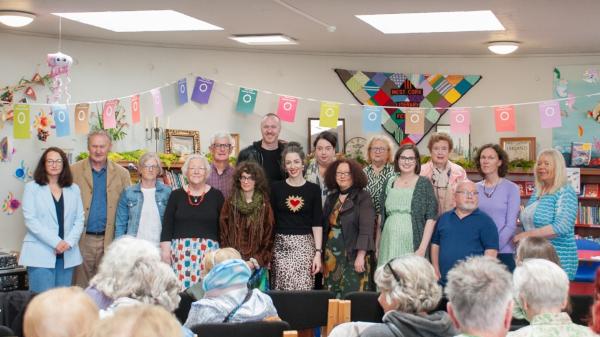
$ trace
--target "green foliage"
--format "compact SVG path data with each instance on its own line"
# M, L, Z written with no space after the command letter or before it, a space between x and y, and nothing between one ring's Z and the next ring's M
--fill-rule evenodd
M97 108L96 115L96 124L92 125L92 130L96 131L99 130L106 130L110 137L114 141L118 141L124 139L127 134L125 130L128 126L125 120L126 119L125 112L125 108L119 104L115 109L116 128L105 129L103 124L102 113L104 107Z
M142 155L148 151L140 149L132 151L124 152L110 152L108 155L108 159L115 162L122 161L126 161L131 162L138 163ZM169 168L175 163L179 161L180 157L175 154L158 153L159 157L162 163L168 168ZM76 160L80 160L84 159L89 158L89 152L82 152L77 156Z
M525 170L530 170L534 167L535 163L535 161L533 160L529 160L517 159L509 162L509 170L512 169L519 168Z

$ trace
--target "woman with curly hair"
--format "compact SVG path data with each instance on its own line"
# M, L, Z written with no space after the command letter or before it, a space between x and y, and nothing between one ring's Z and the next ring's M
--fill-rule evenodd
M221 247L231 247L239 251L244 260L255 259L260 267L257 275L253 277L254 285L267 291L268 279L267 269L271 260L273 248L273 229L275 221L268 193L268 183L264 171L260 165L252 161L246 161L237 166L233 175L233 183L231 192L222 209L220 219L220 237Z

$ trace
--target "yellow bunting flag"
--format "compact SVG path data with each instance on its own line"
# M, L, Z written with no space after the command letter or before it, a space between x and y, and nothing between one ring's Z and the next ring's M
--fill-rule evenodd
M339 112L339 104L332 102L321 102L320 115L320 121L319 126L321 127L336 128L338 120Z
M28 139L31 137L30 128L30 104L15 104L13 112L13 137L16 139Z

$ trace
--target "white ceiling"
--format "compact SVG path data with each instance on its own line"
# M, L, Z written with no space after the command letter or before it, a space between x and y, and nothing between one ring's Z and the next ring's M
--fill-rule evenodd
M2 26L0 31L55 37L58 33L59 19L52 12L164 9L173 9L224 28L220 31L145 33L117 33L62 19L62 38L91 41L108 41L130 44L144 44L191 48L206 48L317 53L412 55L488 55L485 43L495 40L514 40L523 43L516 55L539 54L577 54L600 53L600 34L598 30L600 19L600 0L414 0L280 0L329 25L337 26L337 30L331 33L324 27L292 11L273 0L189 0L185 1L145 0L0 0L0 10L13 9L29 11L39 15L33 24L23 28L9 30ZM371 14L467 10L493 10L507 31L394 35L385 35L356 18L355 14ZM299 44L291 46L245 46L226 38L233 34L251 34L256 33L282 33L298 40Z

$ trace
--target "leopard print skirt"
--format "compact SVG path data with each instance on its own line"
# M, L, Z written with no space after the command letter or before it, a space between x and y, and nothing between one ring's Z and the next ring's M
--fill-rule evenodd
M274 247L271 274L271 289L276 290L312 290L314 286L314 277L311 272L312 264L315 253L315 244L312 234L302 235L292 235L276 234L274 240Z

